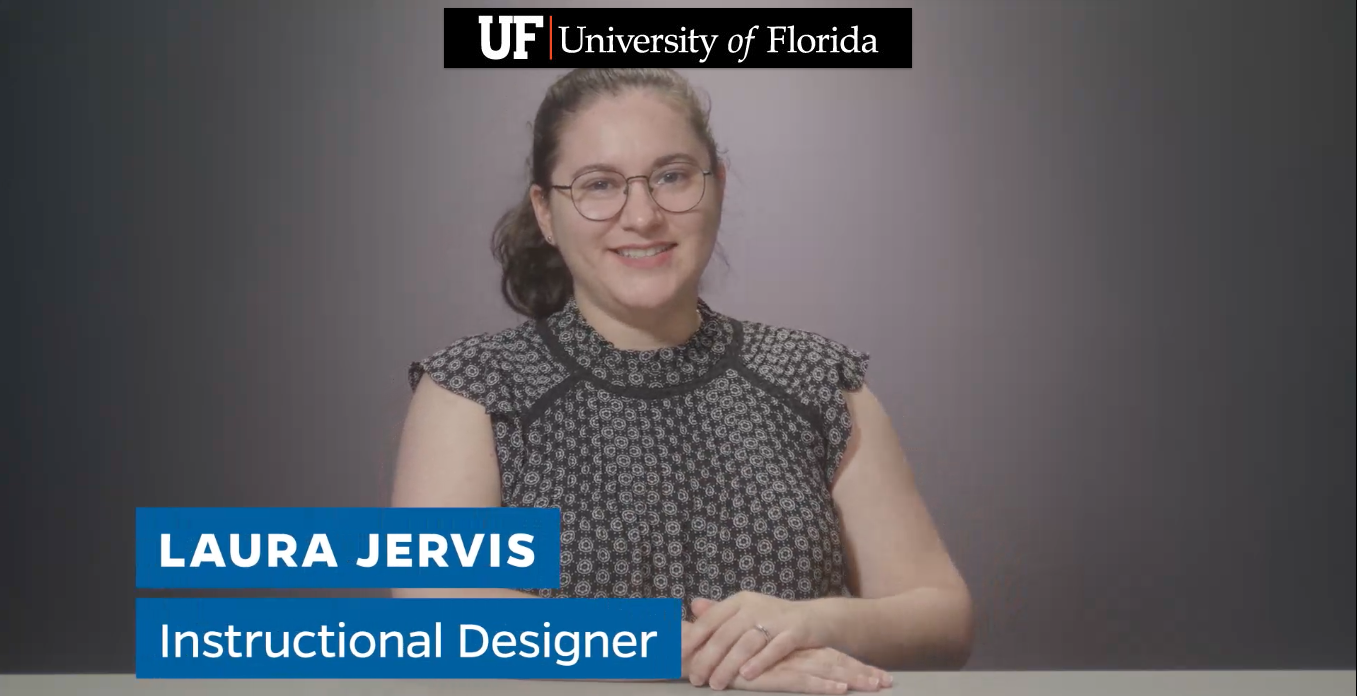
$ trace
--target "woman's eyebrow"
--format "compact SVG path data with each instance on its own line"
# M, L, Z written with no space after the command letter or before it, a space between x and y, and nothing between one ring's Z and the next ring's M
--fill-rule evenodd
M657 167L680 161L684 161L696 164L697 160L690 155L681 152L668 154L657 158L653 162L652 167Z
M651 167L654 168L680 161L696 164L697 159L686 153L677 152L660 156L653 160ZM578 168L570 174L571 180L587 172L601 170L622 173L619 167L602 163L591 163Z
M571 179L575 178L587 172L599 170L618 171L616 167L601 163L593 163L579 167L570 174Z

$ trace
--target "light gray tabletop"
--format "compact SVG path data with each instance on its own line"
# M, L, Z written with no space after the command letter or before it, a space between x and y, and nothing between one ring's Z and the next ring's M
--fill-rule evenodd
M942 673L896 673L893 687L876 693L891 696L1275 696L1353 696L1357 683L1354 671L1194 671L964 672ZM701 692L685 682L647 683L612 683L563 681L415 680L138 680L130 675L0 675L0 694L7 696L154 696L176 694L203 696L304 696L324 694L328 696L437 696L445 694L483 696L659 696L690 695Z

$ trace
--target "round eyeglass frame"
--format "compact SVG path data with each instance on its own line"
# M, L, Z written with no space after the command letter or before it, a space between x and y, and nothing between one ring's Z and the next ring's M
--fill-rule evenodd
M650 178L657 172L668 166L674 166L673 163L656 168L646 175L639 175L623 178L623 194L622 202L616 212L604 217L591 217L582 211L574 195L574 186L581 178L604 171L618 174L622 174L614 170L593 170L582 173L575 177L569 185L551 184L549 188L566 192L577 212L586 219L599 222L609 220L615 217L624 210L629 199L631 190L631 182L636 179L642 179L645 183L647 194L654 203L661 209L671 213L681 213L693 210L705 199L707 177L714 173L711 169L698 169L702 177L702 191L693 205L681 210L674 210L666 207L654 198L654 188L650 182Z

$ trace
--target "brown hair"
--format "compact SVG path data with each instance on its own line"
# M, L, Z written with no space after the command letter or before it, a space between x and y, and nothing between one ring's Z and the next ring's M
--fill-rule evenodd
M515 312L533 318L543 318L561 309L573 293L573 279L559 251L545 240L534 213L530 193L532 183L550 191L550 174L556 163L560 138L572 115L582 110L601 97L639 89L649 90L672 100L686 116L694 131L705 144L714 167L718 161L718 149L709 127L709 109L689 82L675 71L666 69L576 69L559 78L548 90L532 124L532 149L528 164L530 182L522 200L499 219L493 234L493 254L502 267L501 289L505 300Z

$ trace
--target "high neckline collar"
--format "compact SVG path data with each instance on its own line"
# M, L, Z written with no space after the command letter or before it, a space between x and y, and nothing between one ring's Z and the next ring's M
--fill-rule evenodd
M734 335L733 321L712 309L704 300L698 299L699 326L683 343L673 346L641 350L619 348L599 333L583 316L576 299L572 296L562 308L545 320L545 326L567 358L599 381L624 389L650 389L676 387L702 379L728 355Z

